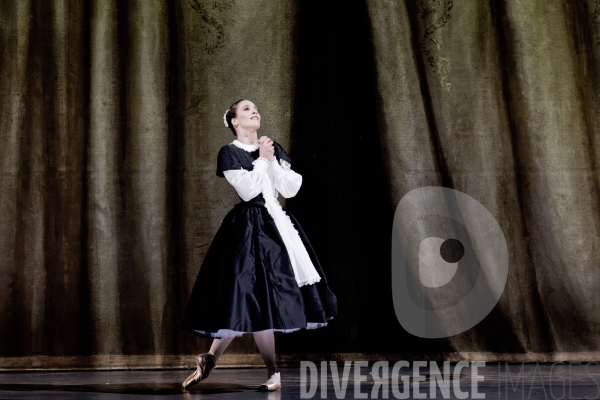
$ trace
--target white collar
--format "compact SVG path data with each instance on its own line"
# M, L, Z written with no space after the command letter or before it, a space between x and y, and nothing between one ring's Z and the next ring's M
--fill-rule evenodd
M254 151L259 148L259 145L252 145L246 144L236 139L230 144L232 144L246 151L250 152Z

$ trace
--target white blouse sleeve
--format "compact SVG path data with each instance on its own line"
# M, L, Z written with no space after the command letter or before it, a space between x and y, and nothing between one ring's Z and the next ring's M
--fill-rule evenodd
M259 157L256 162L252 171L249 171L242 169L222 171L226 179L234 188L243 201L248 201L260 194L263 187L263 180L266 176L266 172L269 167L269 161L265 158Z
M302 184L302 176L291 169L290 165L286 160L281 160L282 165L280 165L277 159L274 156L270 163L270 168L273 174L273 183L277 191L285 198L290 198L296 195Z

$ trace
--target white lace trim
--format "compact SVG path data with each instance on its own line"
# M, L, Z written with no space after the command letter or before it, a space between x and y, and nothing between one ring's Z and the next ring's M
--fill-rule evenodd
M240 337L244 334L249 332L238 331L227 329L220 329L216 332L210 332L198 330L194 330L195 332L212 337ZM314 323L308 322L306 328L279 329L269 329L264 331L270 331L288 333L299 331L301 329L315 329L327 326L329 324L326 322L318 323ZM333 318L329 318L330 321Z
M287 213L283 212L283 210L280 205L280 208L289 223L289 227L295 234L296 243L292 244L296 252L300 252L305 257L304 260L308 265L296 266L296 269L302 270L296 272L304 275L308 274L312 274L312 277L309 277L303 280L297 278L297 282L300 288L305 285L310 285L319 282L321 278L311 261L305 248L302 242L302 240L291 219Z
M289 216L284 211L276 198L272 197L267 193L272 190L272 184L267 174L263 182L263 189L262 191L265 202L264 206L273 219L283 241L290 259L295 278L299 287L319 282L321 278L313 264L297 230L295 228Z
M259 148L259 145L252 145L246 144L236 139L230 143L234 145L237 147L249 152L252 152Z
M298 283L299 287L301 287L305 285L310 285L318 282L321 280L320 276L318 276L311 279L308 279L303 282Z

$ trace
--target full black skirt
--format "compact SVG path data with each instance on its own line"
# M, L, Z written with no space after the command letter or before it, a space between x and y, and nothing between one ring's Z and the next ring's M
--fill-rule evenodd
M241 201L226 215L210 246L199 272L188 303L181 328L199 336L212 337L232 336L219 330L233 331L239 334L272 329L276 331L292 331L303 328L316 328L324 325L337 314L337 299L328 286L326 278L310 242L294 216L284 208L298 233L321 279L316 283L299 287L295 279L289 255L273 219L264 206L265 201L262 194L247 202Z

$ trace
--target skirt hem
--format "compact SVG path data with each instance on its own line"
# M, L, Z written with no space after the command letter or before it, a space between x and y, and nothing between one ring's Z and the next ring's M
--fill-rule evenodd
M307 323L307 327L298 328L280 329L274 328L257 331L239 331L228 329L219 329L218 331L214 332L205 331L192 329L184 329L199 336L205 337L216 338L241 337L243 334L250 333L266 331L280 332L285 333L290 333L298 331L302 329L315 329L327 326L329 324L326 322L321 322L317 323ZM327 319L329 320L334 319L332 317Z

